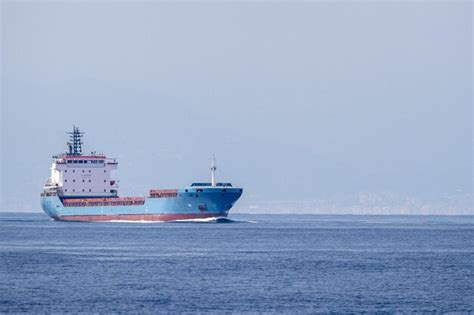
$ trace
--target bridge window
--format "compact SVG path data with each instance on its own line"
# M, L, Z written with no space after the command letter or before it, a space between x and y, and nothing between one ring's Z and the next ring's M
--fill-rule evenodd
M73 163L76 164L79 162L76 160L74 160Z

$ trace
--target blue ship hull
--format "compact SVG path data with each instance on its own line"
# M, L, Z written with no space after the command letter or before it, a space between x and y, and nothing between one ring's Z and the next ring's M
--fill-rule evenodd
M218 217L226 217L230 209L242 194L242 189L236 188L203 187L201 188L190 188L177 190L176 196L170 197L150 197L144 198L143 204L135 205L82 205L76 206L65 203L59 196L41 196L41 205L45 213L52 218L56 220L67 221L110 221L114 220L139 221L163 221Z

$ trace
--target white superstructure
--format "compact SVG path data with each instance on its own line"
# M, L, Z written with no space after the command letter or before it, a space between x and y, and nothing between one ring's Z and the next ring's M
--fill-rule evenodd
M56 193L60 196L69 197L113 197L117 195L118 184L116 180L111 179L111 172L117 168L118 162L112 158L108 158L104 155L95 154L87 155L82 155L82 142L81 140L82 134L76 126L70 136L73 143L69 143L69 152L53 157L50 177L45 186L45 193Z

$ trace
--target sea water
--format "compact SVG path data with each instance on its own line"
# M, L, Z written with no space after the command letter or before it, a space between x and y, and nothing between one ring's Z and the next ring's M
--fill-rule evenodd
M245 215L232 213L228 220L139 224L124 222L94 223L55 222L42 214L4 214L0 215L0 312L57 313L69 312L104 313L258 312L270 313L355 312L474 312L474 217L410 216Z

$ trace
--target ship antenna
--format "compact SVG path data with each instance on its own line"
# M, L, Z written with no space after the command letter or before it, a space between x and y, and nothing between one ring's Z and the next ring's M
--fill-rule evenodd
M68 154L71 155L72 155L72 146L71 142L68 141L67 144L68 150Z
M74 124L72 132L68 132L66 133L70 135L70 139L69 152L70 155L81 155L82 153L82 145L83 143L81 139L83 136L84 132L81 132L78 127L77 128Z
M216 180L215 173L217 169L216 164L215 155L213 155L213 157L211 165L211 185L212 187L216 187Z

